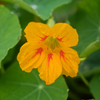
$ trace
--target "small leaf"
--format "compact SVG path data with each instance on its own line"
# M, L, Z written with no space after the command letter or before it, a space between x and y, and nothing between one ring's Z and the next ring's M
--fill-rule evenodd
M0 6L0 61L1 63L2 58L3 60L6 55L9 49L16 45L18 42L19 41L18 38L20 38L21 34L21 30L19 22L17 16L13 13L8 10L8 9L3 6Z
M96 75L92 78L92 79L90 83L90 88L91 92L96 100L100 100L100 74Z
M33 69L31 73L27 73L22 71L18 65L18 62L16 62L11 66L9 68L4 75L1 76L0 83L0 88L1 100L66 100L68 96L68 88L62 76L61 76L55 81L56 82L50 85L46 85L44 81L43 81L39 78L38 73L36 69Z

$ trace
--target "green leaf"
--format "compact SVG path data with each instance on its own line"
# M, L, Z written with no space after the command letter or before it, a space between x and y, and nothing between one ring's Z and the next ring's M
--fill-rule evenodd
M91 92L93 95L95 99L96 100L100 100L100 74L96 75L92 78L92 79L90 83L90 88Z
M64 4L66 4L72 1L73 0L22 0L24 1L20 0L3 0L3 1L15 3L19 4L19 6L28 11L38 16L44 20L48 19L50 16L51 14L52 16L52 12L55 8Z
M66 100L68 96L68 90L69 90L62 76L61 76L55 81L56 82L50 85L46 85L44 81L43 81L39 78L38 73L36 69L33 69L31 73L27 73L22 71L18 65L18 62L16 62L11 66L9 68L4 75L1 76L0 83L0 88L1 100L34 100L32 99L37 100Z
M18 42L21 35L21 30L19 22L17 16L13 13L11 13L8 9L3 6L0 6L0 62L5 57L9 49L16 45Z
M77 29L79 36L79 42L77 46L75 47L74 47L82 57L86 57L91 53L100 48L100 9L99 4L100 6L100 0L91 0L91 2L90 4L90 0L84 0L78 3L78 10L76 14L71 18L70 19L71 24L73 27Z

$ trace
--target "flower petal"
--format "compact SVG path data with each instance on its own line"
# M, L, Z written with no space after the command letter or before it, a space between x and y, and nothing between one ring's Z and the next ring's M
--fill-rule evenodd
M60 54L61 60L63 67L63 68L62 74L66 74L64 75L74 77L77 75L78 69L78 65L80 62L80 60L76 51L70 48L66 48L66 50L61 51Z
M37 46L35 44L34 45L27 42L27 43L26 43L21 47L19 54L18 54L17 59L19 61L19 63L22 70L24 70L24 71L29 72L28 68L31 67L31 70L30 71L33 69L33 66L32 66L38 60L42 52L43 52L43 49L41 47ZM34 66L34 68L36 68L36 66ZM38 65L37 67L39 67ZM32 66L32 67L31 66Z
M38 69L38 70L40 74L39 75L42 80L46 81L47 86L48 85L51 84L60 76L62 71L62 67L60 59L55 53L51 54L48 54L46 58L43 62L42 64Z
M50 28L48 25L42 23L30 22L26 27L24 31L26 33L25 37L27 38L27 41L35 42L34 41L36 42L37 41L42 41L43 40L48 36Z
M66 23L58 23L56 24L52 27L51 32L52 36L57 37L60 43L61 47L64 47L66 44L66 47L76 46L78 42L78 35L76 31L76 30Z
M31 65L31 66L24 70L27 72L32 72L30 71L34 68L36 68L40 67L40 66L42 63L45 57L45 52L43 51L37 61Z

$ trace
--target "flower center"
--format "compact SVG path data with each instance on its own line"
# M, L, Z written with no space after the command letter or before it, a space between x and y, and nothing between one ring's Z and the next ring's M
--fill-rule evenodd
M45 41L45 42L48 48L49 47L53 50L56 48L54 47L59 47L60 46L59 42L57 38L52 36L48 36Z

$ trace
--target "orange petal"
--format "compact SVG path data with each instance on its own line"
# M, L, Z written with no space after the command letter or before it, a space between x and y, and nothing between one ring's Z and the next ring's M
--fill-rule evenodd
M78 42L78 35L76 31L76 30L66 23L58 23L56 24L52 27L51 32L52 36L57 37L59 41L61 46L64 47L66 44L66 47L76 46Z
M46 58L43 62L41 66L38 68L38 70L40 74L39 75L42 80L46 81L47 86L48 85L53 83L53 81L54 83L56 79L60 76L62 71L62 67L60 59L55 53L51 54L48 54Z
M37 42L40 41L44 40L48 35L49 33L50 27L47 25L42 23L30 22L26 27L24 31L26 33L25 37L27 38L27 41L35 42L34 41L36 42L37 40Z
M24 70L27 72L32 72L30 71L34 68L38 68L42 63L45 57L45 52L43 51L37 61L31 65L31 66Z
M78 71L78 65L80 62L80 60L76 51L70 48L66 48L66 50L61 51L60 54L61 60L63 67L62 75L63 74L67 76L75 77L77 75Z
M17 59L19 62L21 69L27 72L29 72L29 70L27 70L29 67L33 65L33 63L34 63L38 60L40 56L43 51L43 49L42 48L35 45L31 44L27 42L27 43L24 44L21 48L19 53L17 57ZM32 67L30 71L31 71L33 67ZM39 67L38 65L37 67ZM36 68L36 67L35 66L35 68Z

